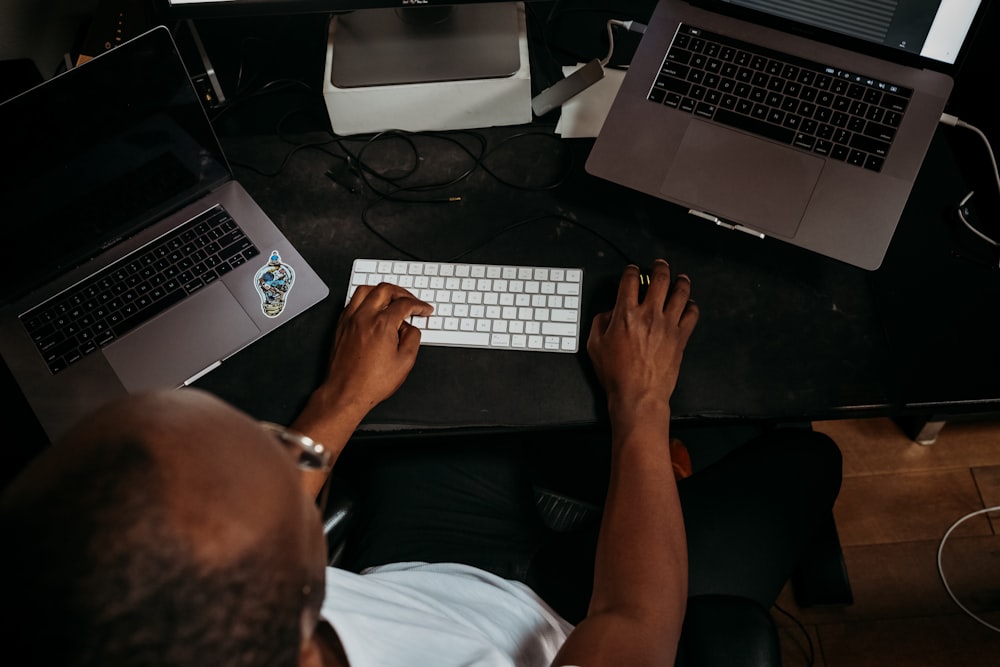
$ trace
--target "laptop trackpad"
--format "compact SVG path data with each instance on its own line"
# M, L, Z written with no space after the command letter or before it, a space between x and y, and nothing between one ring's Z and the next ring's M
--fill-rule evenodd
M686 202L689 206L731 221L780 236L793 237L800 222L824 163L823 159L748 136L739 132L693 120L686 131L661 191L674 201Z
M193 295L159 317L104 348L103 352L127 390L133 393L156 388L176 388L192 376L242 347L258 333L258 329L224 284L216 282ZM197 339L191 339L191 322L199 322Z

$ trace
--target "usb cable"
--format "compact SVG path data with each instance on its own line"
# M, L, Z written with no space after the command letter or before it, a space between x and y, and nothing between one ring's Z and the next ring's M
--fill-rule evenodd
M986 146L999 192L1000 192L1000 172L993 149L986 135L978 128L966 122L951 114L943 113L940 119L940 123L951 127L956 127L968 130L978 135ZM992 238L974 227L968 219L968 203L974 194L971 190L959 203L957 209L957 214L962 223L974 234L984 241L995 247L1000 247L1000 242Z

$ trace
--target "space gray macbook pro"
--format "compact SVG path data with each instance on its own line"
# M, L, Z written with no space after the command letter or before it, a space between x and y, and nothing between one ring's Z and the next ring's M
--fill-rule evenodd
M881 264L953 86L955 64L975 22L980 0L659 0L586 164L590 174L675 203L725 228L781 240L864 269L876 270Z
M0 353L48 436L55 439L82 416L117 395L187 385L245 347L327 296L329 289L233 176L168 30L160 26L141 35L0 105L0 219L4 223L6 278L0 308Z

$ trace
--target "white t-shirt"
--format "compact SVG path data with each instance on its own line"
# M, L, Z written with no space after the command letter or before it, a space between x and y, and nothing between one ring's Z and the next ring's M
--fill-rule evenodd
M373 568L358 574L334 568L327 568L326 596L321 613L337 632L352 667L389 667L400 665L419 667L547 667L573 628L523 583L504 579L476 568L459 564L400 563Z

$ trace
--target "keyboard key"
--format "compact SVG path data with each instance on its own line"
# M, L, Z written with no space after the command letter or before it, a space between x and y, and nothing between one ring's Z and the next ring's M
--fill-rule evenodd
M725 110L720 108L716 113L715 120L731 127L749 131L785 144L790 144L797 133L787 128L772 125L754 118Z
M447 345L463 347L490 347L491 334L483 332L447 331L436 329L423 329L421 332L421 344Z

